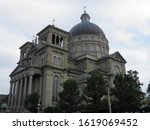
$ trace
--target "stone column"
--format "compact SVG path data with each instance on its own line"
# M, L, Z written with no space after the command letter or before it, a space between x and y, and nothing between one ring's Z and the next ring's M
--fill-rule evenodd
M18 87L19 87L18 102L18 105L17 103L18 109L21 105L22 94L23 84L23 78L21 78L20 81L20 83Z
M18 95L19 84L19 80L16 81L15 89L14 102L14 107L17 107Z
M27 93L27 78L28 78L26 74L24 77L24 84L23 95L22 102L21 106L23 107L24 105L24 101L26 97Z
M32 92L32 84L33 78L33 74L30 74L29 77L29 85L28 90L28 94L29 96Z
M10 88L8 101L8 107L12 106L11 105L12 92L13 88L13 83L14 82L10 81Z
M13 85L13 89L11 101L11 105L10 105L12 109L14 106L15 94L16 81L14 81Z

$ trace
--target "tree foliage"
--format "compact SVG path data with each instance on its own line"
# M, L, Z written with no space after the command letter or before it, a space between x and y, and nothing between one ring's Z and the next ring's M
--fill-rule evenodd
M95 72L91 77L87 79L87 85L84 89L83 93L85 102L86 102L86 112L93 112L91 113L103 112L105 108L104 107L106 103L105 104L102 100L102 97L107 94L107 91L106 91L108 84L106 80L99 72Z
M147 87L146 94L145 98L142 100L142 104L141 111L144 112L150 112L150 82Z
M150 83L149 83L146 91L148 95L149 98L150 96Z
M138 72L137 71L133 71L131 70L126 73L128 74L122 75L120 74L116 75L114 80L115 88L113 89L113 93L116 97L117 99L118 97L118 102L117 104L118 108L117 108L118 110L116 111L121 112L135 112L140 106L141 100L143 99L144 95L144 94L141 89L141 87L142 83L140 83L138 75Z
M104 112L108 112L108 103L107 90L110 81L107 79L111 79L106 77L105 77L100 73L97 71L92 74L87 80L87 84L84 88L82 93L80 93L77 83L74 80L70 79L66 81L63 85L63 91L59 93L59 100L56 106L54 107L50 107L46 108L44 112L61 112L65 113L80 112L86 112L95 113ZM141 87L142 83L140 81L138 76L138 72L130 70L125 75L119 74L116 75L113 82L114 82L115 87L110 89L111 92L110 97L115 99L116 100L111 99L112 109L113 112L134 112L138 110L140 108L142 99L144 98L144 94L141 89ZM150 93L150 88L149 91Z
M64 83L63 87L63 91L59 93L59 99L57 107L63 112L67 113L78 112L80 110L80 106L82 102L82 100L79 89L78 90L78 86L75 80L70 79L65 82Z
M30 111L30 112L35 113L37 112L37 108L39 96L37 93L32 93L32 94L27 96L24 102L25 104L25 108Z

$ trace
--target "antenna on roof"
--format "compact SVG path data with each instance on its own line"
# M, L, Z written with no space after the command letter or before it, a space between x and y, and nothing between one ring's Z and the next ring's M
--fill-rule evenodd
M53 19L52 22L52 26L56 26L53 24L55 23L55 19Z

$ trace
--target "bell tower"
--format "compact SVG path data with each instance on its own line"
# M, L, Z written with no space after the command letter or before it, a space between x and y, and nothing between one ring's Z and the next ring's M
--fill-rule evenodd
M46 49L47 57L47 62L46 60L47 65L52 65L60 67L66 67L67 65L67 60L68 52L67 48L68 40L68 34L69 36L68 32L65 31L56 27L53 25L49 25L37 34L39 38L38 40L39 42L39 48L41 48L41 50L45 50L43 49L48 48Z

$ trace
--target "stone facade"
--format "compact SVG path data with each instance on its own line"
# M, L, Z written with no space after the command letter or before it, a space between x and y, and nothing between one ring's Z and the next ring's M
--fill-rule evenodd
M70 78L77 79L77 82L81 80L83 76L93 71L98 70L106 74L125 73L125 64L126 62L119 52L116 52L112 54L109 54L109 45L104 33L98 26L90 22L90 17L85 11L81 16L81 22L75 26L68 32L56 27L53 25L49 25L42 30L37 34L37 38L31 42L27 42L20 47L20 59L17 66L14 70L10 75L10 89L8 105L12 112L23 112L24 104L24 100L26 97L28 95L35 92L39 94L40 98L39 102L41 103L43 109L49 106L52 106L56 104L58 100L58 93L63 90L62 85L66 80Z

